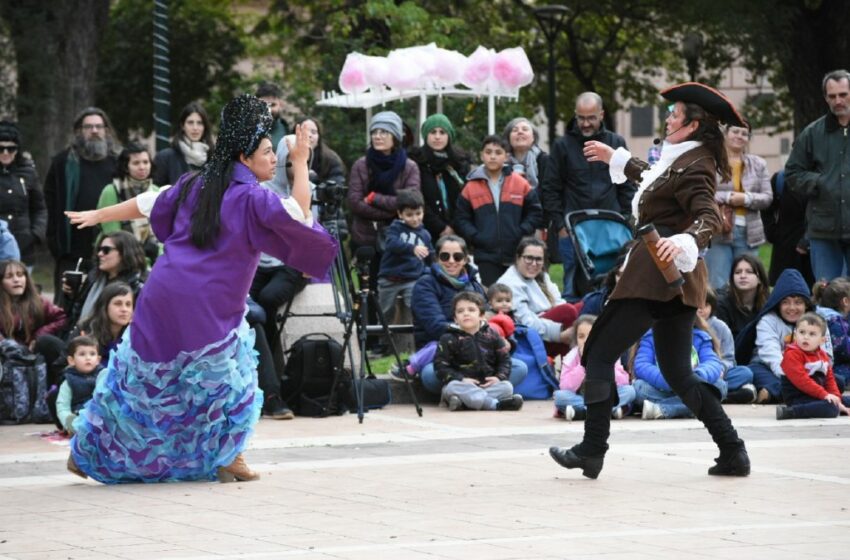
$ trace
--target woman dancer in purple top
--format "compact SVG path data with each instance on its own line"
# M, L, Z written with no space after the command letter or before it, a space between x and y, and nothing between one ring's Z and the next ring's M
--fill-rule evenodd
M67 212L71 222L83 228L107 221L131 219L148 215L155 235L166 247L151 273L138 302L135 317L110 361L108 371L99 381L92 399L75 421L68 468L76 474L107 483L189 480L253 480L260 477L245 464L242 453L261 411L262 401L257 385L254 333L244 320L246 298L261 252L268 253L311 275L324 277L338 250L336 242L318 225L312 223L307 170L308 142L306 131L296 130L296 144L289 149L294 174L292 198L283 200L258 184L273 177L276 160L268 134L273 121L265 103L247 94L228 102L222 113L221 136L201 174L186 174L170 189L143 195L112 207L85 212Z

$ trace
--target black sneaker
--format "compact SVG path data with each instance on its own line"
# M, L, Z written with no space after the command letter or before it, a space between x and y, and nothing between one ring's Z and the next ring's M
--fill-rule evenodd
M264 414L267 416L277 420L289 420L294 418L294 413L284 402L279 396L271 396L266 402L264 408Z
M788 406L784 405L776 405L776 420L782 420L793 419L795 416L792 408Z
M497 410L504 411L517 411L521 409L523 405L523 399L521 395L517 394L513 394L513 395L500 400L497 405Z

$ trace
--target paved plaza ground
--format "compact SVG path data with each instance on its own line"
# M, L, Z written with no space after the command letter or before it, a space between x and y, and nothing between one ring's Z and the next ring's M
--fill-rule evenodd
M568 445L579 440L583 425L551 418L551 402L528 402L521 412L451 412L429 405L420 419L411 405L396 405L368 413L362 425L353 415L325 419L261 420L246 459L263 474L260 482L231 484L203 483L105 486L66 473L67 443L40 436L49 426L0 426L0 559L169 559L211 560L220 558L325 560L352 559L634 559L667 558L775 560L846 558L850 546L850 419L775 421L773 407L727 406L748 446L754 469L749 479L707 477L706 472L717 452L699 423L693 420L642 421L636 417L614 422L610 451L600 478L594 482L556 465L546 454L550 444Z

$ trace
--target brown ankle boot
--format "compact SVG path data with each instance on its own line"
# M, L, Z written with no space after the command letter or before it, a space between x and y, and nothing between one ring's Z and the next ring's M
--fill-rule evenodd
M66 466L67 466L67 470L76 475L84 479L88 478L86 474L78 467L73 458L73 455L69 455Z
M232 463L225 467L219 467L217 470L218 481L224 483L238 481L252 481L260 479L260 474L250 469L246 463L241 453L236 456Z

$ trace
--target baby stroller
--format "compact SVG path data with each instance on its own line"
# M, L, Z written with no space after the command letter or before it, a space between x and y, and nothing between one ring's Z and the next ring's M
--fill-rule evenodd
M606 275L616 263L621 248L633 239L632 231L624 216L611 210L589 209L571 212L566 215L566 223L575 251L577 263L574 282L577 295L583 295L598 288Z

